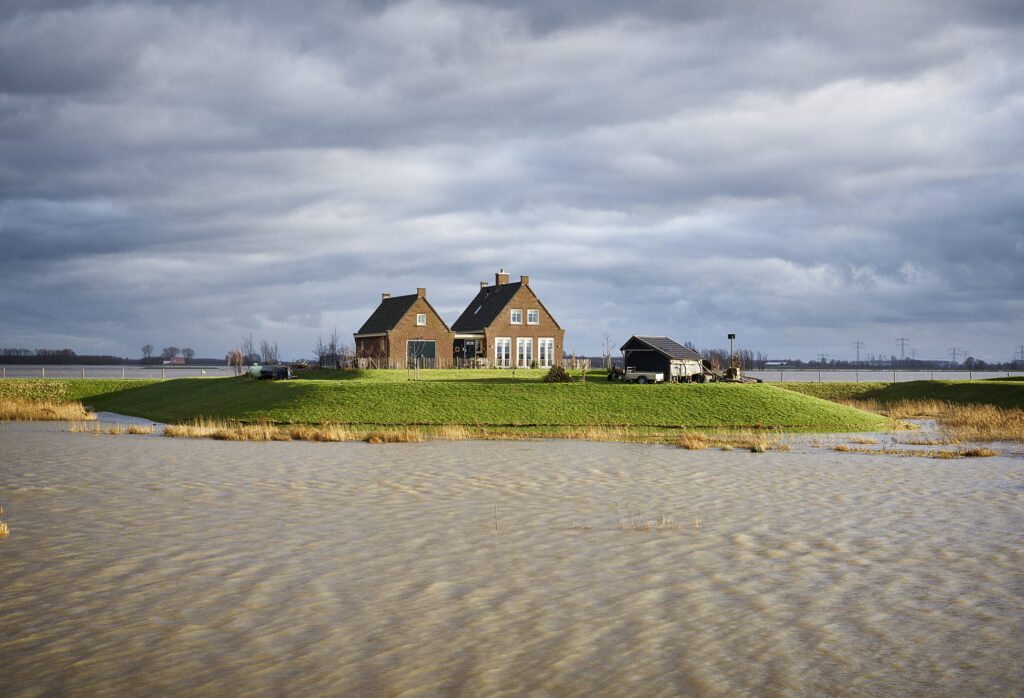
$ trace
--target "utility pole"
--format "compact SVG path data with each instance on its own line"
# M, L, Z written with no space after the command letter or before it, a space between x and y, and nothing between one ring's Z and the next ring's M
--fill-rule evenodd
M1019 364L1024 363L1024 344L1016 347L1015 361Z
M823 367L825 365L827 357L827 355L823 353L818 354L819 362Z
M859 366L860 362L860 350L864 347L864 342L860 340L855 340L857 341L852 342L856 349L856 362Z
M948 350L951 358L954 364L957 363L958 349L954 347Z
M734 366L733 349L733 343L736 336L734 333L729 333L728 338L730 341L730 367Z
M897 339L897 343L901 349L901 362L905 360L905 354L907 342L909 342L909 338L901 337Z

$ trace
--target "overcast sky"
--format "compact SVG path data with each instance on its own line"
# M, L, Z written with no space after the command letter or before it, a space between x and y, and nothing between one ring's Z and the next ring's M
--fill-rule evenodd
M76 2L5 0L0 10L0 347L51 348L138 357L144 344L190 346L200 356L221 357L247 333L279 343L283 359L309 357L317 336L336 328L348 341L387 291L398 296L426 286L428 298L450 325L495 271L524 275L566 332L566 350L598 355L607 328L617 348L633 333L666 335L704 347L728 346L727 332L737 333L737 345L778 358L854 358L857 339L869 354L898 355L897 337L920 358L945 358L954 347L989 361L1008 361L1024 340L1024 3L920 0L645 2L563 0L359 2L275 1Z

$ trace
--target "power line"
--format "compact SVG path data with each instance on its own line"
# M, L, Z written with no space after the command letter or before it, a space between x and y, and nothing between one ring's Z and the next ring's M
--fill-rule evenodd
M901 349L901 361L905 361L905 356L906 346L910 339L903 337L899 337L901 338L897 338L897 343Z
M852 342L856 349L856 360L859 365L860 362L860 350L864 347L864 342L860 340L856 340Z

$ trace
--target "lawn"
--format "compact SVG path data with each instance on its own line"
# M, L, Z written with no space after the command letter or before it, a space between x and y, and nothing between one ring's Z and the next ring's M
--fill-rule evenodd
M450 424L527 427L532 425L682 427L753 427L825 430L866 430L886 428L887 421L879 416L766 384L632 385L605 381L603 371L589 371L586 382L567 384L544 384L544 370L448 370L420 371L420 380L410 380L406 371L349 371L306 373L302 379L276 382L234 378L189 378L163 381L11 380L0 382L0 396L80 400L96 408L166 422L182 422L200 417L304 424L433 425Z

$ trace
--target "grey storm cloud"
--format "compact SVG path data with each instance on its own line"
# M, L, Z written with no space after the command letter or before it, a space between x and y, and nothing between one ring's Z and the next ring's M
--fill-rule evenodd
M421 285L449 322L494 271L530 274L532 284L567 331L566 348L598 354L606 328L617 340L642 331L719 347L728 331L769 356L852 356L852 339L887 354L898 336L910 337L920 356L940 358L949 346L969 346L988 360L1006 360L1024 340L1024 49L1024 10L1019 2L704 3L534 2L13 2L0 7L0 286L7 307L0 317L0 345L138 356L141 344L192 346L200 356L220 356L248 332L277 341L287 357L307 356L317 334L357 330L384 291L403 294Z

